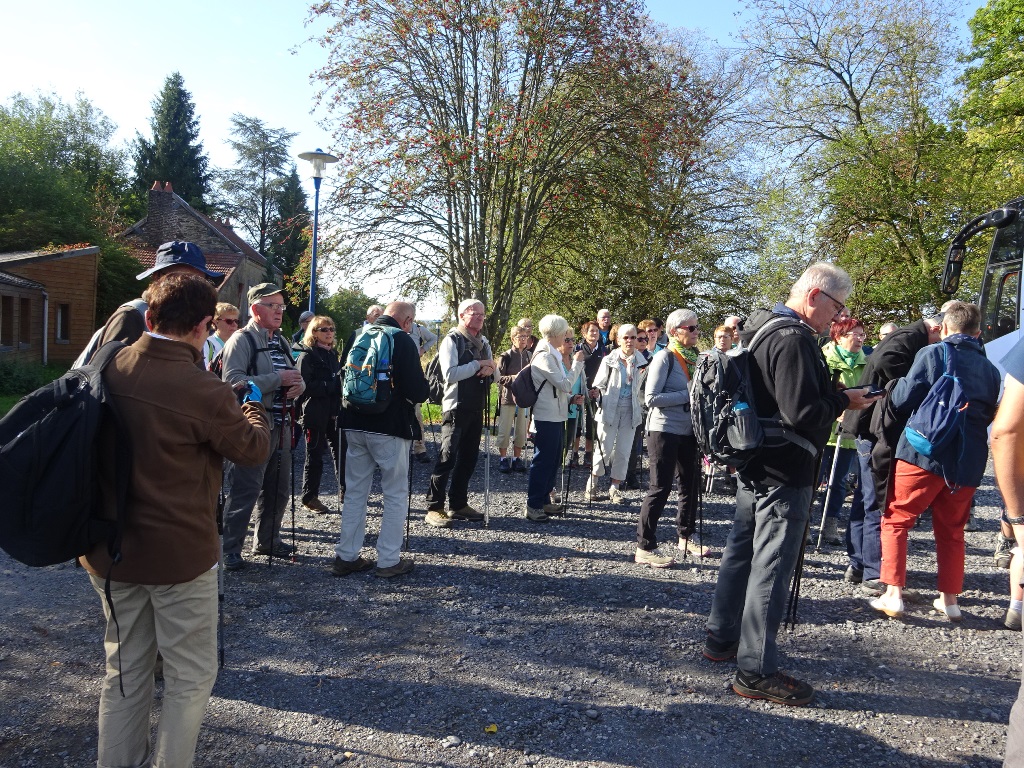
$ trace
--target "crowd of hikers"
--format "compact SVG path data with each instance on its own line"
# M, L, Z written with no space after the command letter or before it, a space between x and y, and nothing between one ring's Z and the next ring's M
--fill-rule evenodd
M99 766L189 766L217 669L217 578L247 566L247 556L286 557L294 550L282 534L295 434L306 440L301 503L314 514L334 511L319 496L325 465L338 473L341 522L330 573L343 578L366 570L388 579L412 572L413 558L401 554L411 503L410 461L434 463L425 493L424 524L438 528L488 522L490 473L527 473L523 517L540 526L565 513L573 467L588 475L578 504L639 504L634 562L656 568L715 554L700 537L699 496L713 481L735 496L735 516L720 561L702 656L714 664L735 663L732 689L741 696L798 707L814 700L813 686L779 669L776 638L806 542L847 547L846 581L860 584L872 609L897 620L905 614L907 535L925 514L930 516L938 554L934 610L951 622L960 622L965 556L964 530L972 525L971 502L988 463L989 425L998 482L1005 501L996 561L1011 573L1006 628L1021 630L1024 501L1024 345L1000 361L1007 374L1000 409L1001 373L985 355L978 306L956 300L904 328L887 323L869 347L870 330L845 307L854 287L845 271L826 262L810 265L776 306L729 317L703 330L691 308L676 308L663 319L625 319L605 308L576 328L558 314L518 320L498 353L482 332L488 307L471 297L458 304L456 326L439 336L416 321L416 305L402 300L368 308L366 323L342 343L330 316L305 312L291 341L280 334L287 302L280 286L266 282L248 290L249 322L239 329L239 308L217 301L217 275L194 243L177 241L160 246L143 299L123 305L97 333L95 348L115 339L126 343L103 374L135 447L119 561L113 568L104 545L82 558L107 613L107 672L101 692ZM378 471L384 504L373 556L364 548L368 496ZM163 659L165 690L155 744L148 733L157 652ZM1006 761L1024 761L1024 702L1013 707ZM424 439L424 402L440 406L440 437L432 456ZM485 441L483 511L470 504L469 487ZM115 515L117 488L112 467L101 473L106 508ZM673 489L676 507L671 534L657 527ZM851 504L844 532L839 527L846 500ZM218 496L223 493L223 520L218 531Z

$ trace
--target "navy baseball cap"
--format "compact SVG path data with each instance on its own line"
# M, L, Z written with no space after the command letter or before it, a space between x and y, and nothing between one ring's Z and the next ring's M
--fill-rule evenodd
M212 280L219 281L224 278L224 274L207 270L205 256L202 251L195 243L175 240L160 245L156 253L155 266L135 276L137 280L143 280L161 270L174 265L184 265L192 267L200 271Z

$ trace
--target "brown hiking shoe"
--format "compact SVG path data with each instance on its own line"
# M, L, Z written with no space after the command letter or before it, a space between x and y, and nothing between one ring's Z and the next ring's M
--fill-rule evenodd
M365 559L361 555L353 561L345 561L338 557L335 558L331 568L331 573L336 576L346 576L353 573L365 571L374 567L374 561Z

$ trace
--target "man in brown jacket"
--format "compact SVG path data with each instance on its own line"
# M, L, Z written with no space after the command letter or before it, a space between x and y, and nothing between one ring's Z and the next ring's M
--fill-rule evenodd
M259 464L269 452L269 424L259 393L240 407L232 388L197 365L217 300L215 288L202 276L174 273L150 288L145 319L150 330L116 356L103 375L133 447L133 464L121 545L122 560L111 569L112 613L104 597L104 578L111 564L104 543L81 559L103 604L107 620L105 637L106 667L99 708L98 766L191 766L202 719L216 677L217 571L219 548L216 513L223 458L242 464ZM165 692L155 745L150 745L150 724L157 651L164 659ZM116 518L114 465L112 460L100 469L105 511ZM100 435L111 447L118 436L108 429Z

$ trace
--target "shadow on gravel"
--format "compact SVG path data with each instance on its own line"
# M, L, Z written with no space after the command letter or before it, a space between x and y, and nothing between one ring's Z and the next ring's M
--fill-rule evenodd
M312 739L283 734L265 735L262 742L293 752L298 748L345 749L360 754L394 759L394 765L438 764L436 757L424 761L411 754L400 757L376 752L372 739L362 748L361 728L439 741L456 735L467 749L528 751L533 757L602 762L613 765L658 768L699 765L708 768L797 765L814 765L826 751L829 765L958 766L997 766L996 761L964 755L969 763L925 757L921 760L888 746L869 732L873 725L860 729L803 720L799 711L755 702L737 703L735 695L723 688L717 695L724 703L669 701L659 693L652 693L650 709L631 706L592 706L585 696L541 697L520 695L490 687L487 683L447 685L417 682L394 682L354 675L341 678L318 676L291 677L268 672L250 683L243 682L234 697L264 710L298 712L329 720L329 727L318 726L317 732L336 730L336 737ZM228 733L232 726L218 724L217 718L208 718L206 729ZM396 726L393 710L406 714L406 723ZM452 752L454 764L462 765L465 754ZM225 674L214 693L223 696ZM498 732L491 735L483 730L493 722Z

